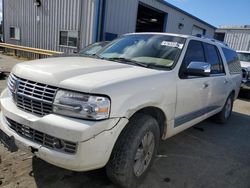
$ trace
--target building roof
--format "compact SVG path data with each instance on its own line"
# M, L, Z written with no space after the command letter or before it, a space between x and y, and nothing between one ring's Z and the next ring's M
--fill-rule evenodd
M250 29L250 25L223 25L219 26L218 30L219 29Z
M156 0L159 2L166 5L167 6L172 8L192 18L208 26L209 27L214 28L212 29L217 29L216 27L206 22L191 14L173 5L169 3L164 0Z

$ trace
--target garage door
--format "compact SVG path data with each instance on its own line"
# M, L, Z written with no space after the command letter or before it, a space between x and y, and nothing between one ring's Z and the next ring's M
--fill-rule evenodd
M206 34L206 30L197 26L194 25L192 31L192 35L199 35L197 34L205 35Z

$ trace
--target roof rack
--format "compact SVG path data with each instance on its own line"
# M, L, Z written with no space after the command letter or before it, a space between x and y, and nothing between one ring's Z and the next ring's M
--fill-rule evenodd
M228 46L228 44L226 43L213 38L205 36L200 34L197 34L193 36L195 36L203 39L207 39L213 42L215 42L225 46Z

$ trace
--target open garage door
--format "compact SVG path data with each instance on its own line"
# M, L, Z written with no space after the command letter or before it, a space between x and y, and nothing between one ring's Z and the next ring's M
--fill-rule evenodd
M138 8L137 21L136 28L136 32L163 32L165 26L167 14L165 13L141 4L139 4Z

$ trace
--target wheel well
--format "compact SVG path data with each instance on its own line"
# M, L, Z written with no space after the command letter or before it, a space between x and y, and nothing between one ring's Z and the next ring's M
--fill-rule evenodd
M132 117L139 113L141 114L145 114L149 115L153 117L157 120L159 127L160 131L160 135L162 136L164 132L164 128L166 120L166 117L163 111L160 109L156 107L148 107L141 109L135 113L134 113Z

